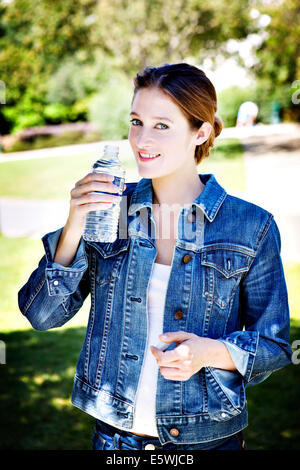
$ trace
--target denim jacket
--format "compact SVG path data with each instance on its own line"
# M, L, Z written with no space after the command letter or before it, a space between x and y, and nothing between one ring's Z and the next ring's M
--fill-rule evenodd
M289 345L289 318L288 297L280 253L280 235L272 214L257 205L227 194L212 174L198 175L206 187L189 207L183 207L178 218L178 228L164 310L163 331L185 331L222 341L226 345L237 368L235 372L209 367L203 368L186 381L167 380L158 372L156 399L156 424L161 443L189 443L206 442L236 433L247 425L245 387L263 381L271 372L281 368L291 362L292 351ZM147 289L157 251L155 245L155 223L152 213L153 192L151 179L142 179L137 183L128 183L123 195L117 240L112 243L87 242L81 239L75 258L68 268L53 262L57 245L62 229L45 235L43 239L45 254L27 282L19 292L19 308L36 330L43 330L60 327L74 316L87 296L91 294L91 307L85 338L77 364L72 397L73 404L96 418L127 429L132 427L135 409L135 399L144 358L147 335ZM188 217L192 211L195 216L193 221Z

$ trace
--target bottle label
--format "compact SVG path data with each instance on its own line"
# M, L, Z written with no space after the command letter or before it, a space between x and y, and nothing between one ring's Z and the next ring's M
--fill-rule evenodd
M116 195L122 195L123 193L124 186L125 180L125 178L117 177L119 176L114 176L114 179L112 183L118 187L119 188L119 192L118 193L114 193L98 191L94 191L95 193L102 194Z
M115 176L113 182L113 184L119 187L120 189L119 194L122 194L123 192L124 185L125 181L125 179L117 176Z

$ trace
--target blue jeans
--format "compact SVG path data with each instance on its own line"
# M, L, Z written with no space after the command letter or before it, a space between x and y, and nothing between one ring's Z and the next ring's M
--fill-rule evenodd
M181 451L190 450L245 450L245 445L242 433L240 432L231 436L206 443L186 444L177 444L169 443L162 445L158 438L154 438L139 436L129 432L120 430L103 422L96 420L95 428L92 439L93 446L93 450L155 450L172 451L177 450Z

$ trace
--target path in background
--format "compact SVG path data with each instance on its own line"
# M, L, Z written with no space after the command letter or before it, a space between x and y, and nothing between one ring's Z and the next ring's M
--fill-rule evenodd
M300 262L300 145L300 124L282 124L271 126L256 126L249 128L227 130L227 136L237 137L239 132L244 149L244 155L246 170L246 176L247 192L242 195L243 198L264 208L273 214L279 228L281 236L282 258L286 261L295 261Z
M237 195L270 211L274 216L280 230L282 243L282 256L284 260L300 262L300 125L294 124L260 125L249 128L229 128L222 131L220 138L239 138L243 145L247 179L247 192ZM24 201L1 198L0 203L0 231L7 236L30 236L38 239L45 233L64 225L68 214L69 202L35 201ZM38 158L59 157L67 155L84 154L101 154L103 147L107 142L99 142L86 144L28 151L0 155L0 162ZM121 159L131 154L129 142L127 140L119 142ZM141 179L135 170L127 171L126 181L136 181Z

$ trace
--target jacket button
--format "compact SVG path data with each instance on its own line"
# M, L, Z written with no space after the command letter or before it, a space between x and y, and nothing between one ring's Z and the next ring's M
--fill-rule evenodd
M177 311L174 316L176 320L177 319L181 319L183 316L183 312L181 311Z
M188 254L186 254L183 258L183 263L187 264L191 260L191 256Z
M145 450L155 450L155 445L150 443L145 445Z
M179 430L175 428L173 428L170 430L170 434L174 437L177 437L179 434Z
M56 280L54 280L53 285L56 286L60 283Z
M196 216L192 213L189 213L187 216L187 221L191 223L195 221L196 220Z

